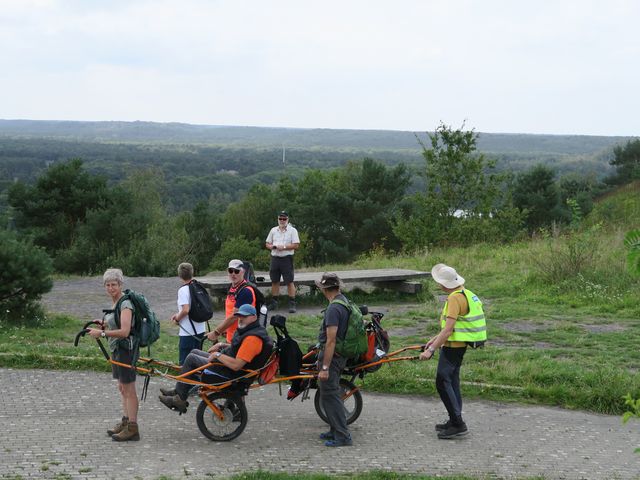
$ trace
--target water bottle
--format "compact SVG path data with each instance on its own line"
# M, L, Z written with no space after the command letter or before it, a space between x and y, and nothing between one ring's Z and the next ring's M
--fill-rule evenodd
M260 308L259 321L260 324L266 328L267 326L267 317L268 311L267 307L264 303Z

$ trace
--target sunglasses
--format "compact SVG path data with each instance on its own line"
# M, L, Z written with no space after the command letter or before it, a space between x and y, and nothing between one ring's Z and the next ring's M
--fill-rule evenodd
M288 220L288 217L278 217L278 220Z
M228 268L228 273L231 274L238 274L242 271L240 269Z

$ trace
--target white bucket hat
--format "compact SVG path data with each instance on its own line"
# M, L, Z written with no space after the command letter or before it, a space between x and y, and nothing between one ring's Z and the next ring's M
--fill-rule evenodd
M455 269L444 264L437 264L432 268L431 273L432 277L437 283L442 285L447 288L454 288L465 284L465 280L462 276L458 275Z

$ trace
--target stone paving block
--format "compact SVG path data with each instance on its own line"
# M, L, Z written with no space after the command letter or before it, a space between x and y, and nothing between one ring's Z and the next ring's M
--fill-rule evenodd
M157 402L158 388L167 382L152 381L147 402L141 404L139 419L142 441L121 444L110 440L105 431L120 418L120 403L115 383L107 373L0 369L0 423L4 429L0 441L0 479L14 477L48 479L65 474L74 479L155 479L163 475L179 479L215 478L258 468L275 472L308 472L341 473L376 470L438 475L462 474L511 479L541 475L550 479L640 479L640 456L632 451L640 444L640 422L621 423L620 417L535 406L510 405L491 402L467 401L463 409L471 433L462 439L447 441L437 439L433 425L444 418L444 410L438 399L415 396L380 395L363 392L364 408L361 416L351 427L355 446L341 449L324 448L317 435L328 428L315 413L312 400L290 402L278 395L278 386L269 386L251 391L247 399L249 422L244 433L232 442L211 442L201 435L194 420L198 399L192 399L189 411L180 417Z

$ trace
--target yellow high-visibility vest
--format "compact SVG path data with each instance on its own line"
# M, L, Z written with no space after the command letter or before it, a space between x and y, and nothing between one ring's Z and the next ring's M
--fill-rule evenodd
M463 293L467 299L469 306L469 311L466 315L457 317L454 327L453 333L449 336L448 341L471 342L481 342L487 340L487 332L485 315L482 307L482 303L474 293L467 289L462 289L451 293L448 298L455 293ZM441 316L441 328L444 329L446 322L448 306L448 299L443 308Z

